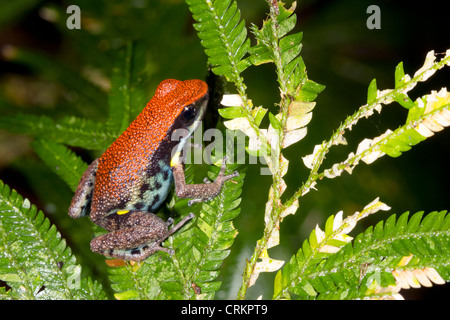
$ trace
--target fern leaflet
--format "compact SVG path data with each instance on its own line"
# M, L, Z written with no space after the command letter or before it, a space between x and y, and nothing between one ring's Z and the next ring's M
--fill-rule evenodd
M406 121L406 125L394 131L381 146L380 150L392 157L400 156L403 152L409 150L414 145L422 141L431 136L436 132L443 130L443 128L450 125L450 95L445 88L438 92L434 92L419 99L414 103L414 107L410 107Z
M239 19L241 16L235 0L186 0L193 17L198 22L193 26L196 30L207 55L209 64L213 67L212 69L215 74L225 76L230 82L237 82L240 74L251 64L246 59L242 59L247 52L250 46L250 41L247 37L247 31L244 20Z
M100 285L87 277L80 278L81 268L76 262L75 258L57 230L44 215L41 211L37 211L36 207L31 205L27 199L23 200L15 191L11 192L9 188L0 181L0 248L0 279L6 282L11 289L7 293L9 298L20 299L104 299L105 295Z
M72 117L65 117L58 122L46 116L37 116L29 114L16 114L18 115L5 116L0 118L0 128L5 129L11 132L30 135L39 138L70 145L85 148L90 150L103 149L110 145L116 137L114 133L104 130L104 124L87 119Z
M352 243L348 243L335 253L325 253L313 245L311 239L317 235L312 234L309 241L304 242L302 248L291 258L289 263L277 274L275 286L275 298L289 298L296 297L305 299L343 299L370 298L402 298L397 292L402 288L409 288L403 282L412 283L416 287L422 285L440 284L450 280L450 252L448 244L450 240L450 215L445 211L432 212L422 219L423 212L416 213L410 217L408 212L404 213L397 219L396 215L390 216L385 222L381 221L374 228L370 227L364 232L358 235Z
M87 164L79 157L65 146L60 144L44 140L37 140L32 142L32 145L35 151L42 160L57 174L68 184L72 191L75 191L82 175L87 168Z
M325 87L307 79L306 72L306 67L300 54L302 47L302 32L286 35L294 29L297 21L297 17L295 13L296 3L290 9L286 9L281 2L271 5L271 11L270 18L264 22L262 28L258 29L254 24L252 27L252 32L258 41L256 46L250 48L250 55L249 60L255 65L272 62L276 65L277 69L278 79L283 96L288 94L298 101L313 101Z
M111 90L108 97L109 109L109 117L106 124L110 130L118 135L122 133L128 126L131 120L135 118L137 114L141 112L148 100L149 75L149 64L146 60L147 49L143 42L129 42L124 50L120 50L117 54L111 76Z

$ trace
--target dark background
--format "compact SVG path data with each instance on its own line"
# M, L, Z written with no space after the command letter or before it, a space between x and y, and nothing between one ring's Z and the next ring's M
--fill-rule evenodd
M181 0L87 1L49 1L27 0L14 1L16 8L8 0L0 0L0 114L26 112L49 115L56 118L70 114L104 120L104 113L94 110L81 99L83 88L64 88L55 78L56 70L35 71L28 66L6 59L8 50L14 46L45 54L102 85L106 84L111 67L111 55L129 39L140 39L146 43L151 63L149 98L160 80L171 78L206 78L206 58L192 25L192 20L186 4ZM305 138L299 143L286 149L284 153L291 166L285 178L288 186L284 196L289 197L307 177L308 173L300 157L311 153L314 145L326 140L345 118L366 102L367 86L376 77L379 90L393 88L395 66L403 60L405 73L412 75L421 67L428 51L443 52L450 48L448 17L442 1L413 2L409 1L309 1L297 2L297 31L304 31L302 54L310 79L327 86L316 100L317 104ZM449 188L450 133L446 129L395 159L385 156L369 166L362 162L351 175L344 173L338 178L319 182L317 191L312 191L301 200L301 206L296 215L287 217L281 227L281 245L271 250L272 258L286 259L296 252L316 224L322 225L328 216L342 210L348 215L360 210L376 197L393 208L389 213L381 212L363 221L353 235L394 213L442 210L449 209ZM89 222L76 222L78 229L73 229L74 222L65 215L72 195L68 187L39 160L29 146L30 138L0 130L0 179L42 209L69 242L85 248L90 239L81 231ZM223 288L216 298L234 298L239 287L245 259L250 257L257 239L262 236L264 207L271 179L259 174L259 166L249 168L244 189L241 215L233 222L239 233L223 271ZM407 111L395 103L383 108L383 113L362 121L346 136L349 146L333 147L322 168L327 168L337 161L344 160L363 138L373 138L404 123ZM273 65L248 68L243 74L253 105L262 105L275 113L279 96ZM248 28L252 22L260 27L268 9L264 0L239 0L238 5ZM409 94L413 99L450 84L450 69L445 67L424 84L420 84ZM426 289L401 291L406 299L443 299L448 291L448 285ZM80 261L92 272L104 277L101 257L72 246ZM248 298L255 298L263 291L265 300L271 298L274 274L262 274L256 285L249 290ZM79 5L83 21L81 30L68 30L65 26L65 8L71 4ZM381 30L370 30L366 28L367 6L377 4L381 10ZM99 154L76 150L88 162ZM103 91L106 111L107 87Z

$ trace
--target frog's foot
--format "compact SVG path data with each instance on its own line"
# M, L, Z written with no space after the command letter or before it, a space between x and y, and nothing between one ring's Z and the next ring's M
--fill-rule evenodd
M191 212L186 216L179 222L173 227L170 229L168 234L167 237L171 235L181 228L184 225L189 221L195 217L194 213ZM170 221L171 219L173 224L173 219L169 218Z
M211 191L209 196L204 198L196 198L188 201L188 206L190 206L195 203L212 200L215 197L219 194L222 186L226 181L235 177L239 175L239 172L236 171L231 174L225 175L226 165L227 156L226 155L223 159L220 171L214 182L209 181L207 177L203 181L205 185L213 185L215 186L211 186L211 190L214 189L216 190L212 192Z
M167 221L166 222L167 227L168 226L172 225L174 221L173 218L169 217Z
M214 183L218 184L223 185L224 182L230 179L239 175L239 172L237 171L233 172L232 174L226 175L224 173L226 169L226 162L228 158L226 155L223 159L221 167L219 174L215 180Z

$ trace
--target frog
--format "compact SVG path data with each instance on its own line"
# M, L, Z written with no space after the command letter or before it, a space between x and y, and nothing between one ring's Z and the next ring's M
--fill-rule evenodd
M153 213L162 205L174 184L176 195L180 198L192 198L188 204L210 200L219 195L225 182L237 176L238 172L225 175L226 157L223 159L219 174L214 181L205 181L199 184L186 184L185 179L183 149L194 131L200 124L206 112L209 96L207 83L196 79L182 81L168 78L159 84L154 95L137 117L100 157L94 160L88 167L82 176L67 213L73 218L89 216L91 221L108 232L92 239L89 246L93 252L109 257L130 261L143 261L156 252L161 251L173 254L175 250L162 246L163 242L194 217L192 212L185 216L169 230L174 221L171 217L166 221ZM179 129L186 133L178 140L172 139L172 134Z

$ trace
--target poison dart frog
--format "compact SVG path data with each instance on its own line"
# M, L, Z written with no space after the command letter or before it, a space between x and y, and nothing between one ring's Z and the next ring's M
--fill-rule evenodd
M69 215L74 218L90 215L91 220L109 232L93 239L90 245L92 251L107 256L126 260L141 261L158 251L164 251L172 254L173 250L161 246L162 242L195 216L191 213L169 230L169 226L173 223L172 219L165 221L152 213L162 204L169 192L174 181L176 195L181 198L192 198L197 202L211 199L218 195L224 182L238 175L237 171L229 175L225 175L225 159L215 181L202 184L186 184L181 151L192 133L199 125L205 113L208 100L208 85L200 80L165 80L158 86L154 95L140 114L100 157L90 164L81 179L69 208ZM171 136L175 129L186 129L187 134L178 141L172 141Z

